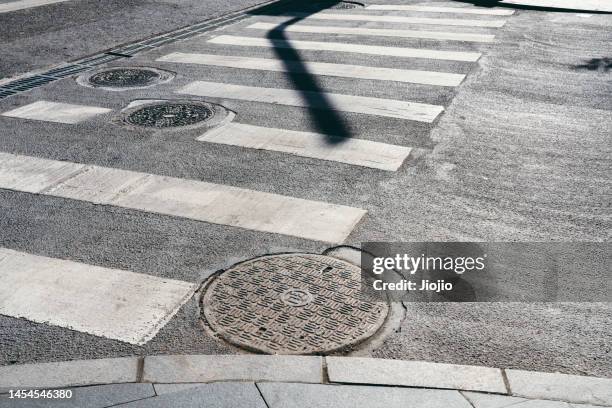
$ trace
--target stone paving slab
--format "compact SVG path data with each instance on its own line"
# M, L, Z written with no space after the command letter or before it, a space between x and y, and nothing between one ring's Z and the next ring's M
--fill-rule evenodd
M169 408L173 407L182 408L267 408L254 383L239 383L227 382L221 383L208 384L186 391L166 394L156 397L125 404L116 405L117 407L130 408Z
M31 388L44 389L85 385L137 382L137 374L138 358L134 357L121 358L102 359L33 364L4 366L0 367L0 392L6 392L10 389L18 389Z
M543 399L567 401L571 403L600 405L601 406L612 406L612 379L590 377L553 373L547 373L508 369L506 373L509 385L512 395L534 399Z
M0 408L26 407L32 408L103 408L119 404L154 397L155 393L152 384L143 384L125 383L72 388L72 397L69 399L10 399L8 394L0 395Z
M207 383L177 383L173 384L169 383L163 383L161 384L153 384L153 386L157 395L162 395L166 394L179 392L187 390L201 386Z
M263 383L258 386L269 408L352 408L356 407L379 408L471 408L470 404L459 392L448 390L436 390L384 387L308 384L297 384Z
M188 355L186 356L157 356L147 357L145 361L143 381L159 383L200 382L225 381L279 381L317 383L322 381L322 357L308 356L276 356L254 355L226 355L222 356L208 355Z
M439 388L454 389L470 391L479 391L495 393L507 393L503 380L502 374L500 369L484 367L433 363L425 362L393 360L365 358L326 357L330 382L368 384Z

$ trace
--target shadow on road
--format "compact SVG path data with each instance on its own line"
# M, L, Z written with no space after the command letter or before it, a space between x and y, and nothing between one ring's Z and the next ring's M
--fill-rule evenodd
M612 70L612 58L605 57L603 58L595 58L585 61L585 63L574 67L579 70L599 71L603 72L607 72Z
M273 46L273 50L277 58L281 60L287 70L286 74L307 104L311 119L318 132L324 134L329 144L338 144L343 142L346 138L351 137L351 132L347 122L339 115L333 103L326 95L316 76L310 73L307 66L296 49L292 48L285 31L288 27L304 19L309 15L341 3L340 1L322 1L308 4L296 10L295 6L291 8L265 7L250 12L250 14L259 15L279 16L288 11L300 11L300 16L280 24L266 34L266 38L283 46Z
M594 11L582 9L575 9L558 7L549 7L530 5L521 4L503 3L498 0L454 0L463 3L468 3L480 7L498 7L515 9L520 10L526 10L550 12L584 13L595 14L612 14L611 12L603 11Z

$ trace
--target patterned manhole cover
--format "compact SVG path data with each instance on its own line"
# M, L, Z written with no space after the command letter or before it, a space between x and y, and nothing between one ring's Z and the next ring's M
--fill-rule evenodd
M214 279L207 288L202 298L203 318L212 329L228 342L251 350L273 354L321 354L350 347L372 336L385 321L389 308L387 304L361 291L360 268L332 257L308 254L292 254L263 257L240 264L227 270Z
M159 104L148 105L131 112L125 119L127 123L138 126L160 128L174 127L191 125L211 119L214 115L214 110L204 104L172 103L163 103Z
M89 78L89 82L98 86L123 87L131 87L144 86L148 85L161 76L158 73L152 70L147 69L127 68L117 68L96 73Z
M92 87L118 91L137 88L143 88L169 81L174 75L170 72L154 68L142 67L115 67L113 68L107 68L83 74L77 78L77 82L82 85Z

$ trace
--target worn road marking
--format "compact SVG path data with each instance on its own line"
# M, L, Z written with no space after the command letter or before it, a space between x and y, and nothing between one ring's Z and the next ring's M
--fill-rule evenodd
M466 75L431 71L409 70L351 65L317 62L297 61L274 59L245 57L237 56L224 56L212 54L171 53L156 60L162 62L185 63L258 70L301 73L313 75L331 76L364 79L401 82L440 86L458 86L464 79Z
M441 106L395 100L330 93L284 89L256 87L200 81L195 81L176 91L177 93L219 98L235 99L302 107L321 109L328 109L397 118L431 123L445 109Z
M391 5L378 4L365 7L366 9L375 10L400 11L434 12L437 13L449 13L472 14L485 15L508 16L514 14L514 10L508 9L490 9L482 8L460 7L444 7L430 6L408 5Z
M208 40L209 43L226 45L247 46L274 48L286 48L300 50L316 50L367 54L374 55L414 58L475 62L480 58L481 54L477 52L444 51L415 48L392 47L386 46L376 46L345 43L289 40L248 37L225 35L221 35Z
M249 148L275 151L293 154L300 156L345 163L354 165L391 171L396 171L402 164L411 151L409 147L398 146L365 140L349 138L332 138L323 134L262 127L236 123L230 123L224 126L212 130L197 138L200 141L224 144Z
M156 334L191 296L197 288L196 284L121 270L108 268L41 256L0 248L0 314L63 327L103 337L141 345L153 338Z
M494 41L495 35L483 34L461 33L426 31L407 30L399 29L378 29L347 27L318 26L295 23L287 26L280 26L274 23L269 23L259 22L246 27L252 29L256 29L272 31L327 34L360 35L375 36L429 39L455 41L474 42L489 43Z
M298 17L303 19L300 21L315 20L354 21L380 22L387 23L400 23L411 24L434 25L460 26L471 27L476 27L499 28L505 26L506 20L480 20L464 19L442 18L409 17L405 16L383 15L384 16L361 14L336 14L320 12L310 14L301 12L289 12L283 14L283 16Z
M0 13L5 13L19 10L32 8L46 5L68 1L69 0L19 0L6 3L0 3Z
M111 109L89 106L77 105L53 102L45 101L38 101L33 103L29 104L1 114L3 116L43 121L73 124L81 122L92 118L98 115L108 113Z
M343 242L366 212L362 209L222 185L110 168L63 162L5 153L0 153L0 188L29 192L133 209L260 231L294 236L302 238L335 243Z

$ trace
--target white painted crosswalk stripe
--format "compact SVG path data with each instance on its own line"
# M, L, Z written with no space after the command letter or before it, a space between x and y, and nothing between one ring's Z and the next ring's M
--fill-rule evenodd
M275 39L226 35L221 35L208 40L209 43L227 45L259 47L274 48L286 48L300 50L328 51L354 53L410 58L417 58L471 62L475 62L480 58L481 54L477 52L444 51L414 48L395 47L385 46L376 46L345 43L309 41Z
M141 345L152 339L197 289L197 285L188 282L156 277L124 270L113 269L76 262L46 257L0 248L0 314L63 327L103 337Z
M230 123L224 126L212 130L196 139L200 141L288 153L300 156L338 162L390 171L397 171L412 149L406 147L375 142L366 140L347 138L336 138L332 141L327 135L310 132L305 132L255 126L236 123Z
M482 8L460 7L449 7L433 6L413 5L376 4L367 6L366 9L373 10L398 11L432 12L435 13L450 13L469 14L484 15L507 16L514 14L514 10L508 9L492 9Z
M162 57L156 61L164 62L198 64L235 68L283 72L288 72L327 76L401 82L440 86L458 86L466 76L462 74L446 73L442 72L398 69L350 65L318 62L296 61L235 56L225 56L209 54L180 53L176 52Z
M374 115L431 123L445 109L441 106L387 99L321 92L303 91L286 89L255 87L200 81L196 81L185 86L177 91L178 93L209 97L235 99L310 108L331 109L341 111Z
M335 243L343 242L366 212L362 209L209 183L103 167L63 162L5 153L0 153L0 188L37 193L133 209L260 231L294 236L309 239Z
M0 3L0 13L6 13L19 10L32 8L46 5L64 2L69 0L18 0L5 3Z
M77 105L45 101L39 101L29 104L1 114L3 116L42 121L72 124L78 123L92 118L96 116L110 112L111 109L89 106Z
M273 31L326 34L358 35L408 38L412 38L455 41L489 43L494 41L495 35L483 34L461 33L445 32L396 29L379 29L348 27L322 26L309 25L297 23L286 26L280 26L274 23L257 22L246 28Z
M339 21L363 21L370 22L393 23L418 24L425 25L439 25L456 26L475 27L498 28L505 26L506 20L483 20L463 19L441 18L409 17L405 16L387 15L347 14L336 14L320 12L311 14L300 12L289 12L282 15L286 16L297 17L303 19L300 21L316 20Z

